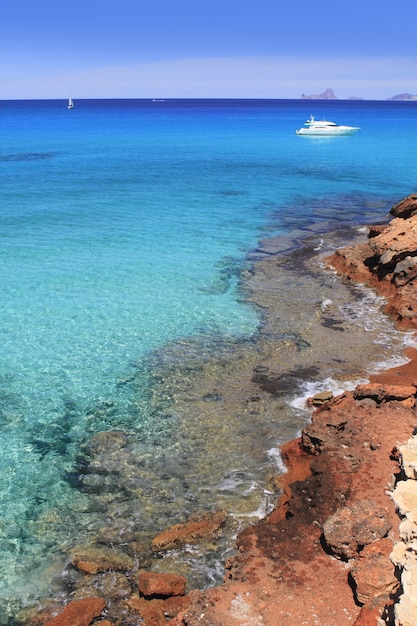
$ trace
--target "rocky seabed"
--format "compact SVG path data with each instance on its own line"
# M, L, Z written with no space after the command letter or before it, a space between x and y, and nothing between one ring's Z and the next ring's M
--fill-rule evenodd
M140 570L132 577L132 558L124 554L117 561L114 549L79 547L72 555L72 565L87 578L100 575L103 594L98 598L97 578L94 588L84 584L79 597L74 597L62 607L48 607L25 622L36 626L224 626L417 626L417 434L417 349L409 348L409 363L370 377L370 381L335 397L330 393L320 394L309 400L312 411L311 422L303 429L301 437L282 446L282 456L289 472L276 478L276 486L282 493L274 510L263 520L247 527L237 536L237 554L226 561L224 583L211 589L187 591L187 580L178 573ZM411 195L390 210L394 218L390 223L371 227L368 242L338 251L325 262L347 279L371 286L386 298L386 311L401 329L417 330L417 195ZM151 548L158 553L217 538L228 520L225 512L217 511L195 516L187 522L169 528L153 540ZM129 547L136 555L141 553L142 547L133 542ZM119 610L108 610L112 602Z

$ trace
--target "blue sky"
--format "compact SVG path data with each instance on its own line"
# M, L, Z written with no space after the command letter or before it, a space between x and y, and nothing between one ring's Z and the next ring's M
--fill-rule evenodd
M403 92L417 94L417 45L415 41L416 0L351 0L347 3L325 0L315 3L304 0L163 0L100 0L10 0L2 6L0 21L0 98L65 98L70 91L75 98L130 97L220 97L299 98L302 93L319 93L331 87L339 98L355 96L373 99L384 99Z

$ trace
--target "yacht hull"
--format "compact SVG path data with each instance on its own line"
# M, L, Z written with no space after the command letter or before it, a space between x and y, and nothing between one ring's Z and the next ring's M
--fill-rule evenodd
M360 129L356 127L345 127L341 126L336 128L324 128L320 129L316 128L303 128L295 131L297 135L312 135L323 136L346 135L350 135L355 133Z

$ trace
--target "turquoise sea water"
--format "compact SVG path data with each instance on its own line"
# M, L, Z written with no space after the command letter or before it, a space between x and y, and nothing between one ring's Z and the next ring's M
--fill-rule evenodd
M68 549L96 523L90 494L74 480L80 448L97 432L119 429L142 441L142 454L147 454L147 439L157 432L164 448L169 449L169 432L161 428L160 399L155 400L144 363L161 349L190 338L205 338L204 345L248 340L258 329L260 314L242 299L238 276L248 266L247 253L268 236L296 237L308 225L339 226L385 219L387 207L417 189L417 103L407 102L313 101L198 101L93 100L78 101L70 112L61 101L0 101L0 259L1 281L0 440L1 444L0 579L0 623L9 624L20 607L47 593L49 581L41 575L53 556ZM352 137L317 138L299 137L295 132L311 114L362 128Z

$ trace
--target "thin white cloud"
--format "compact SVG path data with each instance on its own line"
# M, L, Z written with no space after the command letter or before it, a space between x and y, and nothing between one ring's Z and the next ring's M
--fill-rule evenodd
M391 58L335 59L291 57L252 57L248 58L191 58L168 61L146 62L125 66L113 66L87 69L59 75L46 74L38 75L3 76L1 81L0 98L57 98L65 96L69 89L80 98L146 98L151 97L228 98L299 98L302 94L319 93L327 88L332 88L339 99L354 96L370 99L385 99L397 93L417 93L417 58Z

